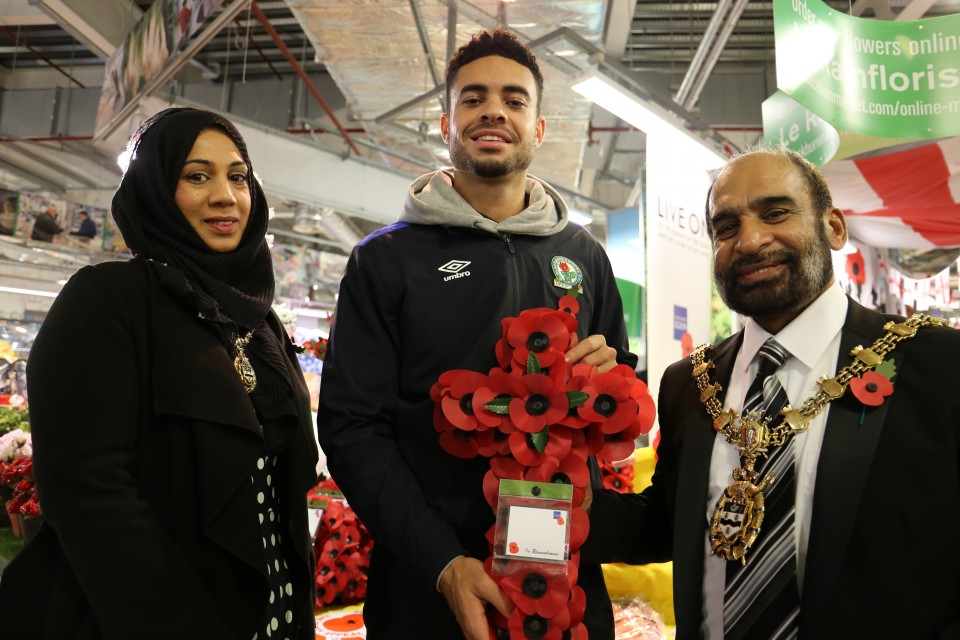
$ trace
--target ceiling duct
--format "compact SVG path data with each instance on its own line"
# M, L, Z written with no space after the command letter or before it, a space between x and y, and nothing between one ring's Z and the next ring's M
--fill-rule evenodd
M302 203L297 205L294 216L294 221L292 227L293 231L297 233L308 234L322 234L324 230L323 219L323 211Z

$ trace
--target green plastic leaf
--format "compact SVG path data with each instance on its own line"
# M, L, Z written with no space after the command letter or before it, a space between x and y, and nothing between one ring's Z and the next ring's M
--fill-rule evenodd
M880 363L874 370L888 379L892 381L897 372L895 363L891 358Z
M508 405L513 398L510 396L499 396L494 399L484 404L483 407L494 413L501 415L505 415L509 413Z
M573 408L577 407L581 405L589 398L589 394L583 392L577 391L567 391L566 394L568 398L568 403L569 408Z
M537 374L541 373L541 369L539 361L535 353L531 351L528 355L526 367L527 374Z
M545 427L539 432L530 434L529 438L533 446L539 453L543 453L548 442L549 438L549 427Z

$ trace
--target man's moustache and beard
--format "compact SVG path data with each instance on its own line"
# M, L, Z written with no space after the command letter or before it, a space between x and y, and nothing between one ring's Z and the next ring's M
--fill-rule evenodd
M457 136L450 136L449 149L451 162L455 169L472 173L482 178L500 178L519 171L524 171L529 168L533 160L535 147L532 140L518 142L516 136L510 135L515 152L505 159L493 157L474 157L469 154ZM489 129L492 127L486 126L482 129Z
M742 315L750 317L764 317L792 310L800 311L817 298L831 280L833 272L829 241L822 226L817 224L817 239L796 250L781 249L754 256L740 258L720 273L714 265L714 274L719 295L729 308ZM770 261L783 262L786 268L785 276L743 284L738 282L737 271L742 268Z

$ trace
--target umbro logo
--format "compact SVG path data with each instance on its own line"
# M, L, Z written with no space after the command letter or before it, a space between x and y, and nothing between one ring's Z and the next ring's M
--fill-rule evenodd
M463 260L452 260L438 268L439 271L451 274L445 277L444 281L470 276L471 275L469 270L463 270L472 262Z

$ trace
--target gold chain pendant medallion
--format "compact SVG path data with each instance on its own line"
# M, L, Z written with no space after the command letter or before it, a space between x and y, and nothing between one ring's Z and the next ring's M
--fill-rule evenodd
M251 330L244 336L237 335L235 339L235 345L236 355L234 359L234 366L243 384L245 390L249 395L256 387L257 381L255 372L245 351L246 346L252 338L254 332Z

